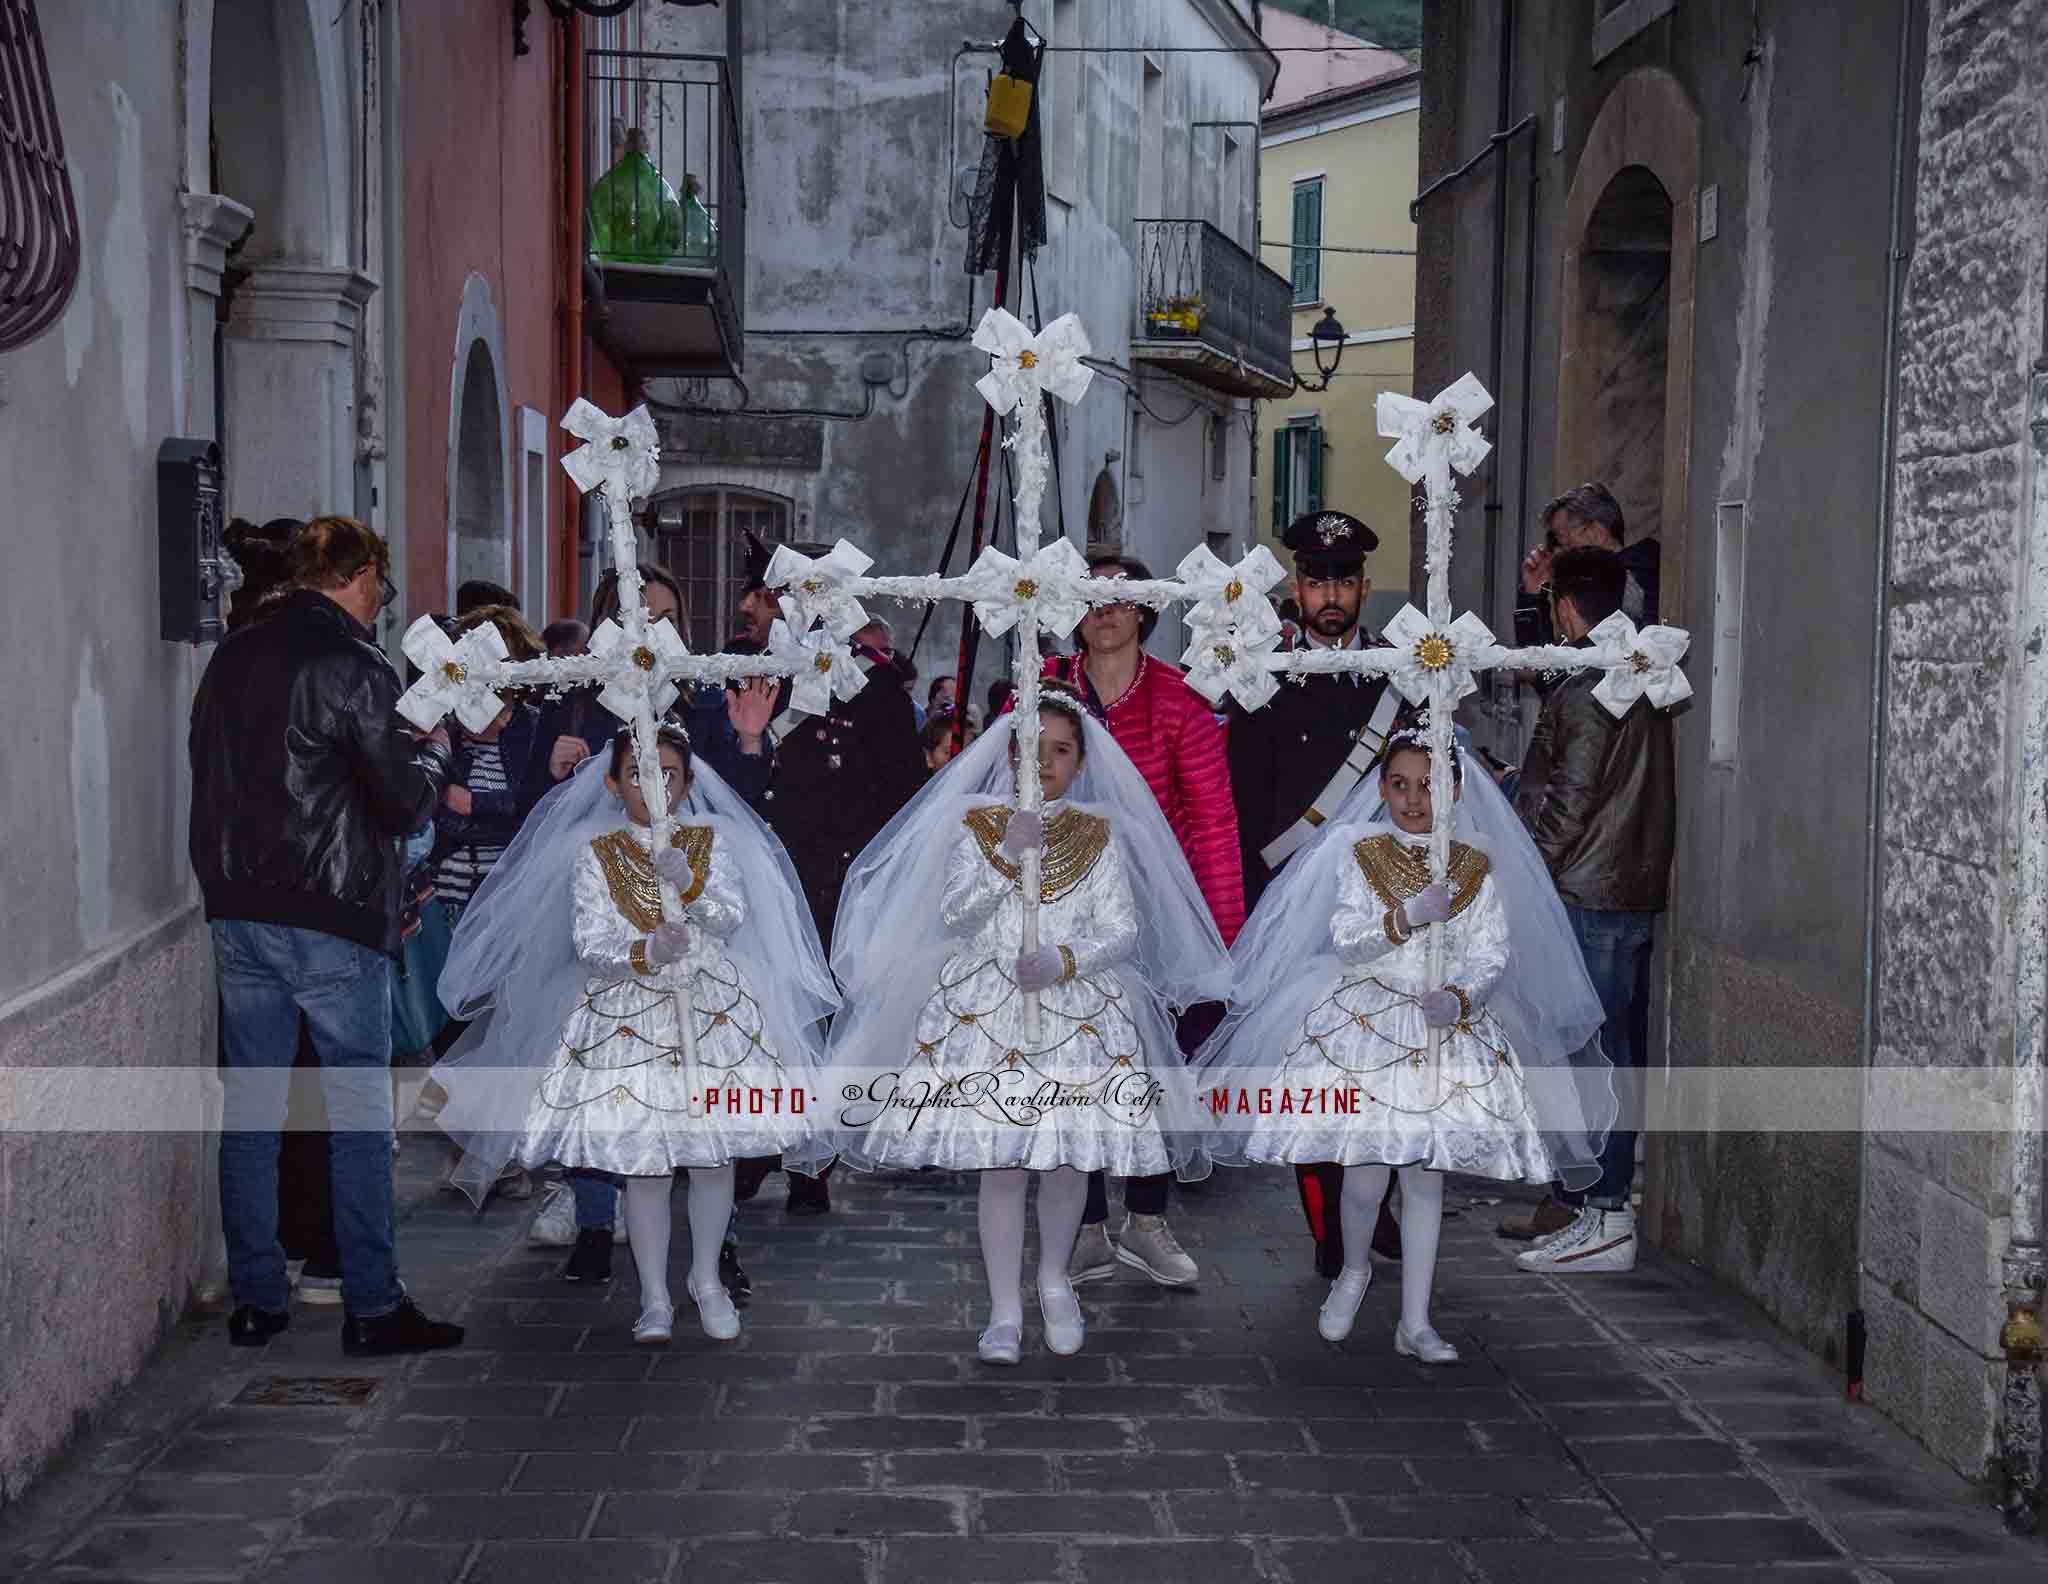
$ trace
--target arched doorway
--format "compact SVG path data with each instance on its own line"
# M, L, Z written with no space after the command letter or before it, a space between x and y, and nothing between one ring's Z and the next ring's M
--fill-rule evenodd
M1621 79L1603 104L1573 177L1567 207L1555 484L1560 488L1598 477L1614 488L1628 518L1631 541L1654 532L1660 539L1660 619L1682 624L1686 613L1684 577L1690 454L1700 119L1675 78L1658 68L1643 68Z
M1086 543L1089 547L1121 545L1122 531L1122 509L1119 491L1109 467L1105 465L1098 474L1092 488L1088 510Z
M1672 203L1661 183L1646 167L1634 164L1614 175L1590 214L1578 271L1579 357L1584 378L1579 399L1590 403L1584 441L1586 463L1572 474L1605 481L1623 506L1631 539L1658 535L1662 526L1669 363Z
M358 511L355 441L358 331L375 282L353 266L350 196L355 172L349 113L349 36L324 0L212 0L207 42L203 127L203 175L210 194L233 202L219 209L227 253L220 279L217 405L227 472L229 511L252 519ZM226 227L249 210L246 234Z
M473 271L466 280L456 330L451 368L447 477L447 540L445 608L453 610L457 588L466 580L483 578L517 590L521 568L512 530L509 422L509 401L504 380L501 329L487 278Z
M453 559L450 594L466 579L485 578L509 587L516 577L504 488L505 458L503 439L504 415L500 406L497 377L487 342L472 340L464 364L456 410L455 479L452 509Z

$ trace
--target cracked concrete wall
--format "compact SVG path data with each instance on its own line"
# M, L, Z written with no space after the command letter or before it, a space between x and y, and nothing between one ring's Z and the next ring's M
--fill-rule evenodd
M933 571L976 456L983 406L972 385L987 363L962 340L904 340L917 327L970 328L990 303L994 277L964 274L966 200L958 186L979 161L988 53L954 56L963 39L1000 39L1013 14L1000 0L975 0L940 17L925 7L875 7L848 0L750 0L743 15L749 260L745 378L755 407L861 410L861 357L879 351L894 359L895 378L863 422L825 422L818 469L690 461L687 416L671 426L662 489L722 484L762 490L794 501L796 537L855 539L887 573ZM1060 407L1058 507L1049 489L1042 530L1085 539L1090 493L1106 467L1121 502L1123 543L1162 573L1208 533L1225 533L1240 553L1252 534L1251 405L1142 370L1133 375L1150 416L1106 373L1079 403ZM1138 286L1133 220L1138 210L1141 57L1130 54L1054 55L1044 90L1047 118L1077 109L1072 157L1062 162L1048 137L1048 241L1035 260L1036 297L1046 319L1078 312L1098 355L1130 369ZM1240 129L1234 207L1221 200L1223 129L1191 127L1192 121L1257 121L1263 82L1256 56L1164 54L1164 213L1211 219L1249 246L1257 127ZM1082 0L1054 9L1040 0L1025 15L1064 44L1219 43L1197 0ZM680 11L649 16L649 48L718 48L716 25ZM942 607L919 660L927 677L951 671L958 617ZM1150 647L1176 659L1183 645L1177 615L1168 615ZM1224 423L1223 476L1214 476L1208 444L1211 418ZM1028 275L1008 305L1029 320L1034 296ZM899 629L915 629L915 611L889 613ZM984 648L977 692L996 674Z
M79 217L82 257L77 288L58 326L0 360L0 477L8 480L9 574L0 584L0 629L8 634L7 895L0 917L0 1069L213 1065L213 999L204 928L186 855L186 723L200 657L158 638L155 450L166 436L211 432L211 411L191 412L195 354L188 339L186 257L180 202L185 135L180 7L85 0L42 8L42 26ZM202 1137L38 1133L0 1128L0 1504L4 1504L120 1382L132 1376L198 1280L212 1210ZM210 359L211 325L197 342Z
M2048 92L2048 5L2041 0L1929 0L1917 145L1916 244L1902 299L1893 542L1886 605L1889 641L1877 1063L1982 1068L1995 1090L2009 1097L2014 1034L2015 682L2029 460L2028 377L2043 348L2044 261L2048 261L2048 140L2041 107ZM1868 1161L1863 1302L1871 1320L1870 1395L1967 1475L1983 1476L1991 1461L2000 1387L1998 1267L2011 1216L2008 1141L1995 1135L1876 1135Z

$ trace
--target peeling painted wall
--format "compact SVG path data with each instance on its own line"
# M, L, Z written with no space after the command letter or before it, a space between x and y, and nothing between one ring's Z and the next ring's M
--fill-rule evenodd
M0 1067L207 1065L214 1057L211 965L185 850L186 723L199 657L158 639L155 450L163 437L209 430L212 415L187 412L185 246L179 201L184 143L179 7L137 7L124 0L82 0L40 12L84 243L79 285L59 326L0 360L0 476L8 483L9 575L0 582L0 626L8 635L6 814L8 907L0 911ZM193 1288L213 1228L202 1138L9 1133L0 1134L0 1497L3 1505L118 1383L132 1376Z
M964 275L966 201L956 184L979 160L987 53L953 59L962 39L997 40L1012 19L1008 5L980 0L947 12L829 0L750 0L744 15L748 247L746 378L754 407L862 408L861 356L881 350L896 360L895 385L877 391L872 418L826 425L819 471L691 464L683 418L664 469L663 489L726 483L792 498L798 537L855 539L890 573L933 570L974 460L983 406L972 384L987 364L961 340L904 342L901 333L819 334L809 332L970 326L988 306L994 278ZM1111 376L1099 375L1081 404L1061 410L1059 502L1069 538L1083 540L1091 488L1106 466L1122 500L1124 546L1163 571L1208 533L1223 533L1242 552L1252 531L1250 405L1142 369L1134 374L1148 416ZM1080 104L1070 178L1050 173L1049 238L1034 267L1044 317L1080 313L1098 355L1129 368L1138 286L1132 220L1137 216L1140 57L1128 54L1057 55L1046 86L1048 115ZM1165 77L1164 213L1220 221L1241 243L1248 239L1256 126L1241 130L1242 203L1226 206L1220 192L1221 133L1195 120L1257 121L1262 82L1256 56L1158 55ZM1076 0L1080 37L1091 45L1219 42L1196 0ZM721 48L716 25L678 11L649 17L649 48ZM951 670L957 622L942 610L919 661L927 676ZM1184 642L1172 616L1153 638L1154 652L1177 657ZM1213 476L1210 420L1224 424L1222 477ZM1028 316L1033 301L1028 277L1009 305ZM1025 14L1050 30L1049 6L1039 0ZM1043 525L1049 534L1062 518L1049 497Z

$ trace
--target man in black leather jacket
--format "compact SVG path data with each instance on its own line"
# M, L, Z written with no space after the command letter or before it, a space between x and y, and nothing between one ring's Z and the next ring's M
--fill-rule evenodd
M398 1277L393 1232L390 962L399 942L401 839L429 818L449 770L446 732L416 741L395 715L399 679L372 640L370 624L389 597L388 550L378 535L351 519L327 516L310 522L291 544L286 570L294 589L268 618L231 635L213 656L194 702L190 748L193 782L190 847L212 932L221 1002L225 1097L220 1154L222 1213L236 1307L228 1326L233 1344L259 1346L289 1323L286 1259L277 1237L277 1158L301 1013L318 1054L331 1127L330 1172L342 1269L345 1353L377 1354L456 1345L463 1328L429 1319L414 1306Z

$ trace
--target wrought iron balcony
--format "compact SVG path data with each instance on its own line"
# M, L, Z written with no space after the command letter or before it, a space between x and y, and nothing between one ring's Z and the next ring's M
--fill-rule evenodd
M1188 379L1236 396L1278 398L1293 391L1291 284L1287 278L1261 264L1211 224L1197 220L1138 219L1140 316L1133 336L1132 357L1167 368Z
M741 368L744 322L746 203L738 112L727 62L718 56L638 51L590 51L588 65L585 157L590 187L584 217L586 246L603 291L592 312L592 332L628 376L723 377Z

